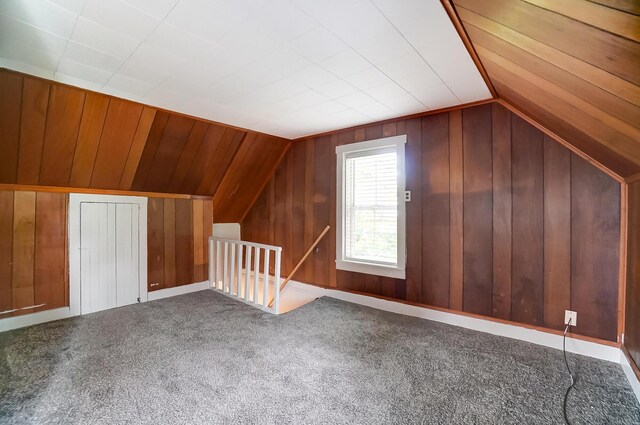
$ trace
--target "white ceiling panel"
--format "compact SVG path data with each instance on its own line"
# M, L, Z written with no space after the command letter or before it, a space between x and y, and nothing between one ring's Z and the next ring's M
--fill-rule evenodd
M119 33L130 37L137 40L144 40L156 27L160 21L156 19L123 1L117 0L86 0L83 10L82 16L92 21L112 29Z
M0 5L0 66L6 67L171 110L285 137L292 138L489 98L489 91L439 0L19 0L1 0Z

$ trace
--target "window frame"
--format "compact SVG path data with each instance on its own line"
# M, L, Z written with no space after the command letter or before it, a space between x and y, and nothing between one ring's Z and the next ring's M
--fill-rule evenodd
M405 172L406 168L405 147L407 140L406 134L337 146L336 151L337 158L336 193L336 269L341 270L402 279L405 279L406 259L406 210L405 197L406 177ZM397 155L397 164L398 168L397 181L397 254L396 266L385 265L375 262L357 261L345 258L345 236L344 232L346 216L345 209L346 183L344 177L346 163L345 159L349 154L370 151L377 151L386 148L395 148Z

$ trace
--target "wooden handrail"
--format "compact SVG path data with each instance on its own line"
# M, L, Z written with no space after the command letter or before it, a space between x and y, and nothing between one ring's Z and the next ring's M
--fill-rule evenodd
M287 284L291 280L293 276L302 265L303 263L317 245L330 229L330 225L327 225L320 235L317 238L311 246L306 252L305 254L297 264L281 285L279 289L281 291ZM270 303L269 301L268 307L271 307L275 299L272 296ZM265 292L266 288L267 282L265 282ZM277 285L277 282L273 283Z

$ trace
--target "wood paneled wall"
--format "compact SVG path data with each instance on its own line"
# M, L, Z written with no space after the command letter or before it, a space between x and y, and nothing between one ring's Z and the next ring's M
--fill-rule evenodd
M640 181L628 185L628 221L627 244L627 277L625 319L625 333L624 344L635 363L640 367Z
M451 0L499 96L530 116L621 177L627 178L640 172L640 20L637 2L627 1L476 0Z
M1 318L61 307L68 305L67 226L67 211L68 199L67 194L26 191L0 191L0 312L20 309L12 313L0 314ZM37 308L23 308L43 304Z
M575 333L612 341L617 339L620 226L620 184L499 104L494 103L424 117L368 126L295 142L242 224L243 239L283 246L283 275L287 274L327 223L332 227L331 234L322 241L295 279L304 282L381 295L413 302L561 330L565 309L577 310L579 318ZM335 270L335 231L336 145L407 133L407 190L412 191L412 201L407 204L407 266L406 281Z
M151 291L194 283L203 281L208 279L208 240L212 230L212 200L192 199L150 198L148 204L148 290Z
M68 193L46 191L0 190L0 312L17 309L21 310L0 315L0 319L7 317L55 308L68 306L68 244L67 240L68 206ZM211 234L212 220L212 199L158 198L148 198L148 287L149 291L204 281L208 278L208 238ZM37 308L22 308L44 304ZM151 286L152 282L160 285Z
M0 184L33 185L211 196L216 194L216 208L229 221L240 221L290 144L289 140L172 113L129 101L6 70L0 68Z

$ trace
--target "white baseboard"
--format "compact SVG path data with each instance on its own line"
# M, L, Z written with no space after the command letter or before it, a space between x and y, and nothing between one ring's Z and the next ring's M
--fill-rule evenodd
M8 317L0 320L0 332L12 330L52 321L68 318L74 316L68 306L59 308L12 317Z
M640 382L637 377L632 368L627 357L624 352L620 349L620 363L625 374L637 398L640 402Z
M7 331L43 323L72 317L78 315L73 313L69 307L64 307L12 317L0 319L0 332ZM149 292L147 300L151 301L174 296L207 289L210 288L208 280L202 282Z
M203 290L211 288L209 280L201 282L185 285L169 288L157 290L148 293L147 301L153 301L161 299L175 296Z
M329 288L321 288L295 281L290 281L290 285L300 287L310 287L309 290L333 298L391 312L430 320L506 337L520 340L561 350L563 337L559 335L532 329L514 324L506 324L484 319L446 312L425 307L420 307L364 295L357 294ZM566 351L618 363L620 362L620 348L570 337L567 337Z
M382 299L370 296L361 295L330 288L323 288L291 280L288 285L313 292L319 297L324 295L333 298L386 311L435 321L474 330L511 338L561 350L563 336L527 328L522 326L500 323L489 320L471 317ZM567 351L620 364L639 402L640 402L640 383L623 351L619 348L603 344L567 337L566 346Z

